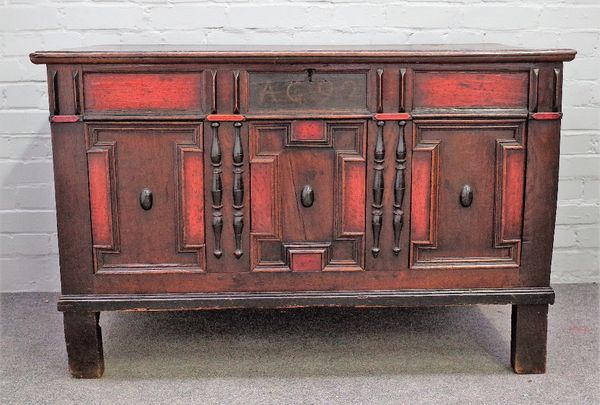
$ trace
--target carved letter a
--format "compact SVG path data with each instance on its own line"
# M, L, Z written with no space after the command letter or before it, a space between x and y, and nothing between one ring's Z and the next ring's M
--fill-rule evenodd
M261 96L261 104L265 103L267 97L269 97L270 98L270 102L274 103L278 102L275 90L273 88L271 83L267 82L264 87Z

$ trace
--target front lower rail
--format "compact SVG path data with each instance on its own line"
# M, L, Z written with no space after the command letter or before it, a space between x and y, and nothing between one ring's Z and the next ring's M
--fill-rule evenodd
M300 292L240 292L218 293L139 294L81 295L62 295L58 302L58 311L117 311L138 310L159 311L200 310L246 308L283 308L306 307L403 307L486 304L498 305L505 304L526 305L554 304L555 295L552 287L527 287L525 288L461 289L370 291L353 291L331 292L316 291Z

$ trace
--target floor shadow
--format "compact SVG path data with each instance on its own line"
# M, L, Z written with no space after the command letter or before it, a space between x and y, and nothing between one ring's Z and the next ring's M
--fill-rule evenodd
M506 373L508 369L508 307L485 307L486 314L480 307L439 307L441 308L360 309L231 310L208 312L103 313L101 320L104 335L107 376L134 377L256 377L341 376L442 373L489 374Z

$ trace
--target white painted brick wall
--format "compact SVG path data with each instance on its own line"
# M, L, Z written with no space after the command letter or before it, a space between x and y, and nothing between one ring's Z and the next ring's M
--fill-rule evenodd
M438 0L416 1L351 0L333 1L309 0L217 0L205 2L181 0L142 0L116 1L0 0L0 291L46 291L59 289L58 264L47 103L44 67L32 65L28 59L28 52L99 44L132 43L294 44L451 43L495 42L528 47L570 47L578 50L578 57L566 66L564 76L564 114L558 214L553 265L553 282L599 282L600 189L600 0Z

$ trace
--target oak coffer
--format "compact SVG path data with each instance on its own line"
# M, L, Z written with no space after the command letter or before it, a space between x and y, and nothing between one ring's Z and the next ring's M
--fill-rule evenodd
M77 50L34 52L30 57L34 63L47 64L62 288L58 309L63 312L70 372L76 377L100 377L104 368L98 313L111 310L197 310L246 307L357 306L364 307L475 304L512 304L511 362L516 373L545 372L548 305L553 303L554 293L549 284L557 193L563 62L575 58L574 50L531 50L491 45L472 46L259 47L102 47Z

